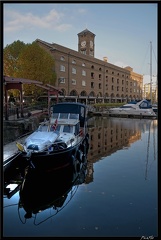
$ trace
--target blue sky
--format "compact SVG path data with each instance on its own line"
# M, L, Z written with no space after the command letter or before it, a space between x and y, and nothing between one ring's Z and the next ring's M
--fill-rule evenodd
M3 4L3 12L4 16L3 25L3 47L18 40L22 41L25 43L31 43L38 38L49 43L56 43L77 51L78 49L78 38L77 34L87 28L87 29L95 34L95 57L102 60L105 55L108 59L108 62L121 67L129 66L133 68L133 71L144 75L144 82L150 83L150 40L152 43L152 74L154 75L153 80L155 82L157 78L157 67L158 25L158 7L157 3L84 3L43 3L12 3L8 2Z

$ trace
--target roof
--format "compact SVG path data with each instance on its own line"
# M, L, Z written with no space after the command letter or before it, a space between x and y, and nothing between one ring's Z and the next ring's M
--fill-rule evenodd
M97 36L95 34L90 31L86 28L86 29L76 35L82 35L88 33L92 35Z
M31 84L35 83L36 84L44 84L42 82L35 80L20 78L11 77L7 76L3 76L3 82L6 83L18 83Z

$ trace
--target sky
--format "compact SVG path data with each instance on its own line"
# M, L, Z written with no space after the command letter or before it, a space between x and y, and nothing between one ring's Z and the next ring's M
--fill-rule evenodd
M56 43L71 49L78 51L78 33L79 33L87 28L90 31L95 34L95 58L103 60L103 57L107 57L109 63L122 67L131 66L135 72L143 75L143 83L150 83L151 79L150 74L150 67L152 63L152 83L157 81L158 35L158 3L72 3L18 3L10 3L3 3L3 48L15 41L19 40L25 43L31 43L37 39L40 39L49 43ZM150 60L150 49L152 49L152 62Z

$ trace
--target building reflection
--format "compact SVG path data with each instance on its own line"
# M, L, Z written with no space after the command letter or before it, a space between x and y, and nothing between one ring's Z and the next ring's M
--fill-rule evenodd
M149 131L149 127L153 121L153 126L156 125L154 121L149 119L137 119L121 118L93 117L88 120L88 131L90 138L90 145L88 155L88 163L87 170L86 183L93 182L93 174L94 170L93 168L93 164L98 161L103 157L108 156L117 151L123 149L129 148L131 144L141 139L141 132Z

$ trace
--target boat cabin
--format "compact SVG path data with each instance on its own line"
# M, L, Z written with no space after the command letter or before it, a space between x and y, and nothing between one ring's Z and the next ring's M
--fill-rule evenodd
M53 113L51 118L50 121L50 131L53 131L61 133L70 133L75 135L76 137L79 133L80 127L79 117L79 114L69 113Z
M72 102L63 102L61 103L57 103L56 105L52 105L51 108L51 114L56 113L61 113L65 114L65 113L69 114L67 113L73 114L71 113L75 114L78 114L79 118L78 118L80 122L80 127L84 127L87 117L87 106L85 104Z

